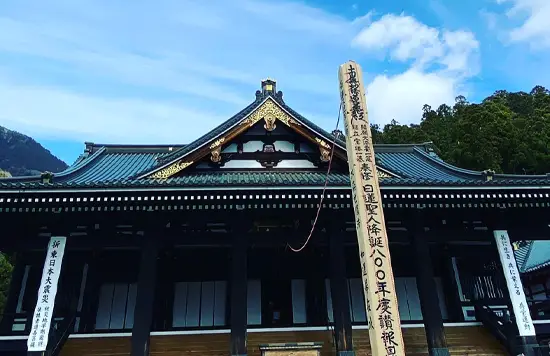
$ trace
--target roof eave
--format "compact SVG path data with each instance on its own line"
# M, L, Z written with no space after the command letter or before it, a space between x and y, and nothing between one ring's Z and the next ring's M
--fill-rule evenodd
M154 187L130 187L114 188L110 187L96 188L75 188L69 189L65 188L51 189L46 188L40 189L27 189L23 188L5 189L0 189L0 194L30 193L34 194L57 193L112 192L147 191L211 191L234 190L261 190L265 191L278 190L296 190L300 189L321 190L325 187L321 185L317 186L297 185L295 186L220 186L213 187L209 186L191 187L164 187L160 186ZM468 191L491 190L550 190L550 186L433 186L421 186L409 185L405 186L381 185L381 190L396 190L405 191L409 190L424 191L434 190L445 191ZM350 190L350 186L327 186L326 190Z

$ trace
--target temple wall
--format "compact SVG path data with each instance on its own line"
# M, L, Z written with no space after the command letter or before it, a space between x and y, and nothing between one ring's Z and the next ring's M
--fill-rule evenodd
M168 336L152 336L150 354L168 356L200 355L205 356L226 356L229 352L229 333L223 334L178 335ZM506 356L505 351L483 326L461 326L459 327L446 327L445 330L450 351L452 356L472 356L476 355L491 356ZM259 345L269 343L316 342L323 342L322 356L330 356L335 355L331 333L327 331L278 331L274 332L248 332L248 356L260 356ZM68 340L60 356L113 356L130 355L130 337L111 337L107 338L72 338ZM428 352L424 329L420 327L408 327L403 330L407 352L407 356L427 356ZM368 330L353 330L354 347L357 356L370 356Z

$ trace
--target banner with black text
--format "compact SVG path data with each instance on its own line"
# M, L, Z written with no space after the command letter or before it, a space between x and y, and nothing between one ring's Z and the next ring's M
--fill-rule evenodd
M511 245L509 236L507 230L497 230L493 231L497 246L500 258L515 317L520 336L536 336L535 331L529 309L524 292L513 249Z
M40 285L38 291L38 297L33 317L31 329L27 343L28 351L45 351L48 343L48 340L58 286L66 243L66 237L55 236L50 238L47 251Z

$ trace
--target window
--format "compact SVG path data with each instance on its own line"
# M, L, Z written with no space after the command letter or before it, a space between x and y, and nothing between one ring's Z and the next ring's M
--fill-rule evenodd
M295 279L291 281L292 297L293 324L304 324L307 322L306 309L306 287L305 280L301 279Z
M134 320L134 312L137 290L137 285L134 283L130 284L124 283L110 283L101 285L99 296L99 300L96 318L96 330L106 330L111 329L115 330L132 329Z
M363 289L362 280L359 278L352 278L348 280L348 291L350 314L351 319L352 323L357 323L366 322L366 309L363 294ZM327 303L327 309L328 319L330 323L334 322L333 315L332 299L330 285L330 280L326 278L325 284Z
M203 282L179 282L175 283L173 314L173 327L183 327L187 328L200 327L209 327L222 326L226 325L226 293L227 285L226 281L207 281Z
M249 280L247 290L247 325L261 325L262 321L261 291L261 280Z
M367 321L366 314L366 310L363 291L363 283L361 278L352 278L348 279L350 306L350 313L352 321L358 323L365 322Z
M423 319L418 291L415 277L395 277L395 285L398 303L399 312L401 320L406 321L418 321ZM363 286L361 278L348 278L349 298L350 315L353 323L366 323L366 310L364 302ZM448 315L442 285L441 278L436 277L435 280L443 319L447 319ZM326 278L325 284L327 303L327 313L329 322L333 322L333 313L332 300L330 286L330 280Z

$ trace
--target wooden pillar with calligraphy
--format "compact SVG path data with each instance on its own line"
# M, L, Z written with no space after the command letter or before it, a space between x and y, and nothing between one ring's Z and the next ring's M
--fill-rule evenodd
M373 356L405 355L398 305L380 191L375 162L375 158L368 116L361 68L357 63L350 61L340 66L339 71L340 92L345 121L347 152L358 241L363 284L365 292L365 302L369 325L369 337Z

